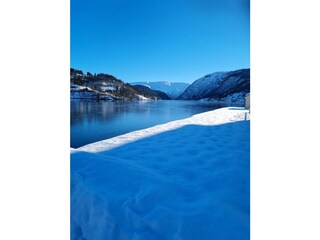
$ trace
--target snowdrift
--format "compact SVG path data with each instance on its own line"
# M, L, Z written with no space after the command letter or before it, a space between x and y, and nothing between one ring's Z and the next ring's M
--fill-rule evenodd
M108 142L93 144L88 148L91 152L73 150L71 154L71 239L119 239L123 240L152 239L249 239L250 220L250 143L250 121L244 121L246 110L225 108L218 110L200 114L186 120L181 120L166 124L160 126L159 132L151 134L153 128L149 128L149 136L141 137L142 130L128 134L118 146L107 147ZM217 121L211 122L207 120L211 117Z

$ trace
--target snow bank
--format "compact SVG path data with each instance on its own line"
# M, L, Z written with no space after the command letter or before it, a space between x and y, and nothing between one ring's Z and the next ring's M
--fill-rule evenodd
M119 136L111 141L103 141L72 150L71 155L71 239L119 239L123 240L152 239L224 239L249 239L250 226L249 219L250 203L249 199L250 133L250 121L245 121L244 117L247 111L239 108L225 108L196 115L190 118L169 123Z
M192 124L201 125L214 125L236 121L243 120L245 119L245 115L247 114L247 120L249 117L248 110L244 110L244 108L238 107L232 107L228 108L223 108L199 114L193 115L192 117L185 119L170 122L145 129L135 131L122 135L80 147L78 150L90 152L97 152L114 148L140 139L158 134L167 131L179 128L183 126Z
M150 99L138 94L136 94L136 98L139 100L150 100Z
M85 86L81 86L73 83L70 83L71 90L78 91L84 90L87 89L89 91L95 91L89 87Z
M101 91L114 91L117 89L113 86L109 86L105 87L104 86L100 87Z

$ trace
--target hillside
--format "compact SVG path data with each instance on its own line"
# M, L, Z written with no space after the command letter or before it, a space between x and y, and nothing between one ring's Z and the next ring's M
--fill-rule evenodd
M146 86L142 85L136 85L132 86L136 89L137 89L147 97L159 99L166 100L170 100L171 98L165 93L161 91L155 90L152 89Z
M149 95L145 96L139 89L135 88L129 84L122 81L111 75L102 73L93 75L89 72L85 75L81 70L77 70L72 68L70 70L70 95L71 99L80 99L103 100L131 100L135 99L139 100L152 99L157 99L156 96Z
M244 95L250 92L250 69L241 69L236 71L224 72L216 72L205 76L197 80L188 87L178 98L180 100L197 100L204 99L214 101L222 101L243 102Z

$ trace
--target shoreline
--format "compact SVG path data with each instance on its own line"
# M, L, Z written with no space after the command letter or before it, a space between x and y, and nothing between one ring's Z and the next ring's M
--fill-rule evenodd
M212 126L237 121L246 120L250 120L250 116L249 111L243 107L225 107L223 108L217 109L202 113L197 114L185 119L177 120L147 128L130 132L125 134L114 137L85 145L78 148L70 148L74 151L82 151L94 153L98 152L112 149L126 144L132 142L161 133L179 128L188 125L197 125Z

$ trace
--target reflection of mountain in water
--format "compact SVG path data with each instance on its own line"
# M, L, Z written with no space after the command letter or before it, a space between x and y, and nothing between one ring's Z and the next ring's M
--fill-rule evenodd
M108 102L102 101L98 102L86 101L71 101L71 125L79 123L83 124L88 123L100 121L105 122L119 116L120 114L125 115L126 113L133 112L146 113L150 112L150 105L143 101L138 101L134 103L134 110L133 107L133 103L126 102Z

